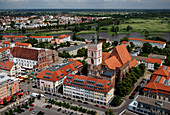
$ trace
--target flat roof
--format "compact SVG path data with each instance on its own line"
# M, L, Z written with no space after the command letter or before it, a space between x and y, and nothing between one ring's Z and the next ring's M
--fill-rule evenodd
M62 53L65 49L66 52L70 52L77 49L81 48L87 45L88 44L80 44L82 45L72 46L68 48L66 48L62 50L61 49Z
M160 108L167 110L170 110L170 102L164 101L160 100L162 101L158 100L144 96L139 95L136 97L136 101L142 103L146 104ZM162 106L161 106L155 103L160 102L162 103Z
M46 69L46 70L55 72L56 71L72 63L75 63L71 61L67 61L56 65L53 65L53 66Z

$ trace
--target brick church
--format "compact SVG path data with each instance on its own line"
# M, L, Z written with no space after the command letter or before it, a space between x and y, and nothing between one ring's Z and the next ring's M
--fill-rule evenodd
M126 76L126 72L128 72L132 67L137 65L137 63L136 59L132 59L124 44L118 46L114 48L112 52L110 53L102 52L102 43L98 43L97 35L95 34L92 39L91 43L88 44L88 76L91 77L108 80L113 82L115 85L115 81L117 82L122 81L122 79Z

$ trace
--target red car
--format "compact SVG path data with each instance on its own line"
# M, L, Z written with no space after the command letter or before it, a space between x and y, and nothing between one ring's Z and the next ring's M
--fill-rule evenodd
M104 106L102 106L100 107L106 109L106 107Z
M30 108L29 111L32 111L33 109L34 108Z
M34 107L34 104L30 104L30 106Z
M95 106L98 107L100 106L96 104Z

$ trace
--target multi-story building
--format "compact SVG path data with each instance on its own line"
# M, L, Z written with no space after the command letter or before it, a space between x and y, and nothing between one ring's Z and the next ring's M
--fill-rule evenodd
M8 59L10 52L10 48L8 47L4 47L6 48L0 48L0 61L4 61L8 60Z
M11 53L9 57L9 60L12 61L22 67L26 69L31 69L35 70L43 68L50 65L58 60L58 53L56 51L47 49L36 48L30 47L32 48L29 48L14 47L11 49Z
M25 43L15 42L15 46L17 47L28 48L32 47L32 45L28 43Z
M21 74L21 67L19 65L14 63L15 62L9 61L5 61L7 62L0 62L0 71L2 71L6 73L10 76L16 76L20 74Z
M143 39L133 38L129 38L129 42L133 42L136 47L142 47L144 43L148 42L149 43L153 46L152 47L158 46L157 47L162 49L165 48L166 44L165 42L159 41L149 40Z
M68 41L69 43L71 40L71 36L69 35L62 34L64 35L61 35L58 37L52 40L51 39L51 43L58 43L56 44L64 43Z
M51 42L51 41L53 38L53 36L30 36L30 38L35 38L35 39L39 41L37 42Z
M169 101L170 103L170 67L168 66L163 66L165 65L161 66L156 70L153 73L151 77L151 79L149 83L145 85L143 90L144 94L144 96L147 96L151 98L158 99L156 100Z
M136 59L132 59L124 44L118 46L114 48L112 52L110 53L102 52L102 43L98 43L97 39L97 35L96 35L92 38L92 42L89 44L88 45L88 76L94 77L97 78L111 80L115 85L115 80L120 81L122 81L123 77L127 76L126 75L126 71L127 73L131 68L132 67L137 65L137 63Z
M14 77L10 77L6 75L8 74L4 73L0 73L0 99L3 99L4 98L15 94L21 90L20 82Z
M91 102L103 105L108 105L110 103L114 96L114 84L111 82L106 80L94 78L89 77L85 76L69 74L68 77L66 77L63 83L63 91L64 95L69 97L74 98L80 99L84 101L91 101Z
M139 95L133 100L135 101L133 101L129 104L128 109L132 111L141 115L169 115L170 113L170 102L165 101L161 101L148 97Z
M161 59L149 58L147 58L146 61L147 65L147 69L150 70L154 70L154 64L157 63L161 66L162 66L163 62Z
M20 39L18 40L25 39L27 38L27 36L18 36L14 35L16 36L12 35L14 36L9 35L5 35L4 34L3 39L9 39L14 38L12 39L16 40Z
M68 61L64 61L64 62L57 65L54 65L41 72L36 76L37 80L37 88L50 92L54 92L53 93L57 92L58 87L62 84L64 80L67 76L69 74L71 74L69 73L75 74L81 71L83 64L78 61L69 59Z

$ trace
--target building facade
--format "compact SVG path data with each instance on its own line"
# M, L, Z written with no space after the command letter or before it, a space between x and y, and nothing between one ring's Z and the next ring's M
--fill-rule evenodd
M39 41L37 42L51 42L51 41L53 38L53 36L30 36L30 38L34 38L35 39Z
M2 99L8 96L14 95L15 94L21 90L21 86L20 83L16 78L7 76L7 74L5 73L0 73L0 99Z
M114 96L114 84L109 81L101 79L92 78L84 76L70 74L68 77L66 77L63 83L63 92L65 96L73 98L80 99L84 101L88 101L99 104L104 105L108 105L110 103Z
M0 48L0 61L7 61L10 53L10 48L8 47L4 47L6 48Z
M41 72L36 76L37 80L37 88L41 89L42 90L54 93L58 92L57 91L57 90L61 84L63 84L64 79L69 75L67 74L75 74L81 71L83 64L78 61L69 59L68 61L64 61L64 62L57 65L54 65Z
M164 49L166 45L166 43L165 42L150 40L143 39L133 38L129 38L129 42L133 42L136 47L143 47L143 44L147 42L151 44L153 48L154 47L157 46L159 48Z
M68 41L69 43L71 41L71 37L72 36L68 35L62 34L64 35L61 35L50 42L53 43L58 43L56 44L64 43Z

